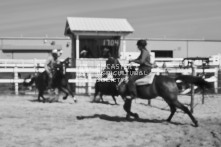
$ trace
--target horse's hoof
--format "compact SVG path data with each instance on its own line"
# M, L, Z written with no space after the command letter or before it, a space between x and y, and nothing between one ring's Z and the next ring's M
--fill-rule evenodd
M130 119L130 115L128 113L126 116L126 120L129 120Z
M136 113L135 112L134 117L135 119L139 119L139 115Z
M197 120L195 123L195 127L198 127L199 125Z
M73 99L76 104L77 102L77 100L74 96Z

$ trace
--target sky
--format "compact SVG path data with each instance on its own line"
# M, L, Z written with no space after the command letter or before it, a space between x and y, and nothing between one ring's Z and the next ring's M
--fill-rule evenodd
M88 17L111 18L126 18L130 24L131 24L135 31L132 35L127 36L133 38L167 38L190 39L221 39L221 0L0 0L0 37L42 37L46 36L51 37L64 37L64 30L67 17Z

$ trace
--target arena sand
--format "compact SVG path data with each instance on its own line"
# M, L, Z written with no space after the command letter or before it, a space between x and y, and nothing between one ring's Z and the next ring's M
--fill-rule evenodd
M3 147L85 147L196 147L200 146L207 147L221 147L221 95L207 95L203 106L201 103L201 96L195 96L196 105L194 109L194 115L199 122L199 128L193 127L190 119L187 115L180 111L175 114L170 124L164 120L170 115L169 108L166 103L159 98L152 100L152 106L148 106L146 100L137 99L133 101L132 107L132 111L136 112L140 115L140 119L127 121L125 117L126 114L123 109L123 102L119 96L117 99L119 105L114 105L112 98L104 95L105 103L91 103L92 97L84 96L76 96L78 99L78 103L74 103L70 97L65 101L60 98L58 103L40 103L36 101L36 95L21 95L17 96L11 95L0 95L0 146ZM189 103L190 98L186 96L180 96L180 100L185 103Z

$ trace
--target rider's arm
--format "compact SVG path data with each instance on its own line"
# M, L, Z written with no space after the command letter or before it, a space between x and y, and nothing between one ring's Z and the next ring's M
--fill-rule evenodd
M145 62L147 57L150 56L149 52L147 51L141 50L141 54L138 59L133 60L130 62L134 62L140 64L144 64Z
M44 66L46 71L49 72L50 68L49 70L50 67L49 66L51 62L50 58L46 60L45 65L46 66Z

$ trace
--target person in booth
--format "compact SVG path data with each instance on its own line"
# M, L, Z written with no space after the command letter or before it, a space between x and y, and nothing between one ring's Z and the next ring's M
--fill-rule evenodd
M80 58L93 58L93 56L89 48L85 47L80 51Z
M109 48L105 47L103 50L102 55L103 58L108 58L112 56Z
M46 61L45 66L46 73L47 73L49 78L48 81L48 88L49 90L53 90L52 87L53 78L55 71L55 69L56 65L60 63L60 59L59 58L62 54L62 50L57 49L53 49L50 56L49 57Z
M151 62L150 61L150 53L146 48L147 43L146 40L138 40L137 42L137 46L141 53L140 54L138 58L133 60L129 60L129 63L133 62L138 64L140 65L138 71L136 72L129 78L128 87L130 94L130 95L132 99L137 97L137 93L136 88L135 81L139 79L144 77L144 76L149 74L151 72L152 66Z

